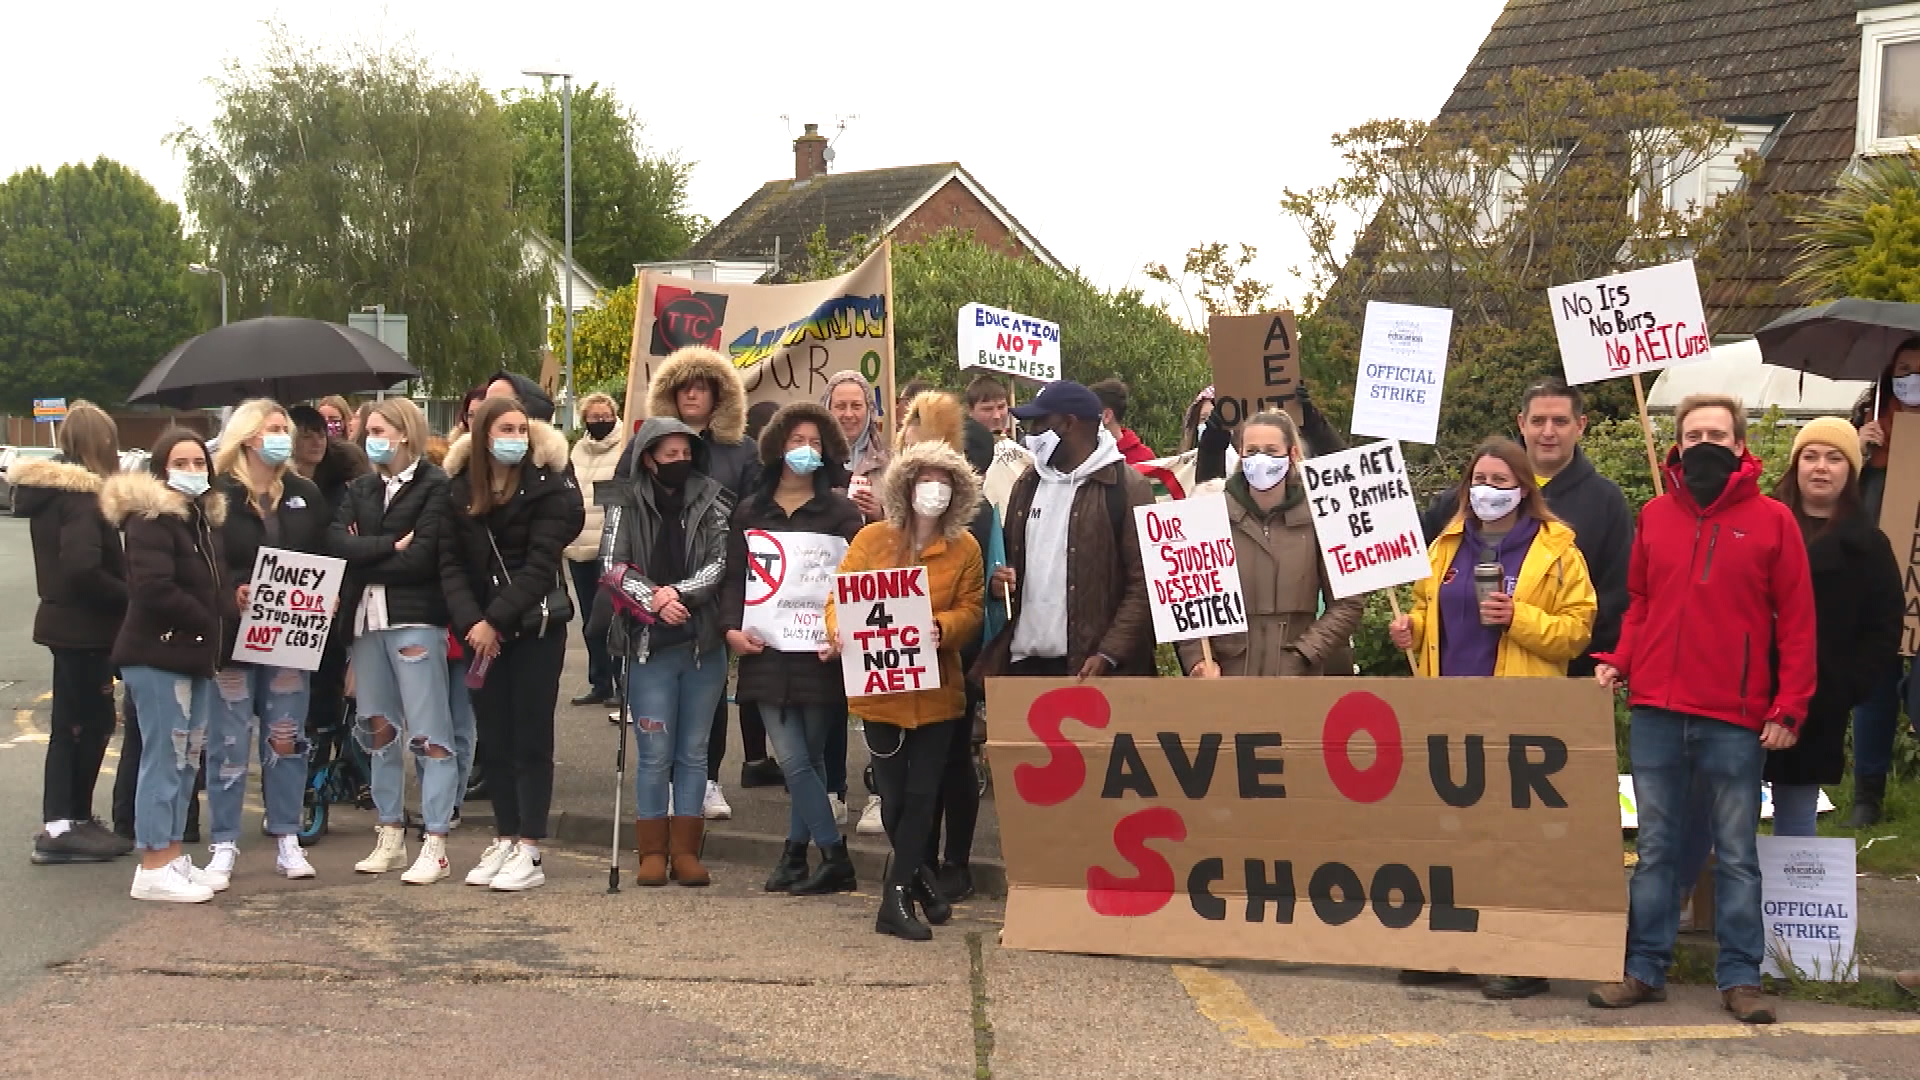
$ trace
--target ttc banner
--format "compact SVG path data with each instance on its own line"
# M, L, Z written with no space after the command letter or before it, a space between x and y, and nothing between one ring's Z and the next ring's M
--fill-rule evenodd
M1002 942L1010 948L1103 954L1232 958L1607 980L1622 976L1626 919L1610 697L1596 685L1560 679L1103 679L1080 685L1065 680L998 678L988 684L989 742L1009 891Z
M878 387L892 360L890 255L884 243L852 272L828 280L776 285L699 282L650 270L639 273L625 414L636 425L648 415L647 394L654 366L682 346L702 344L729 357L742 376L749 402L818 401L833 373L857 369Z

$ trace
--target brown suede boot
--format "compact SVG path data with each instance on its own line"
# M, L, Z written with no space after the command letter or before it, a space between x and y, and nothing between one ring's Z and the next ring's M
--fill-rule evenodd
M671 861L671 877L682 886L708 886L711 881L710 875L699 860L705 820L697 816L675 816L669 818L669 849Z
M1773 1024L1776 1018L1773 1006L1765 999L1762 989L1757 986L1747 985L1729 988L1722 993L1724 1007L1741 1022L1749 1024Z
M1665 989L1652 987L1631 976L1626 976L1621 982L1599 985L1589 992L1588 1001L1591 1006L1600 1008L1621 1009L1648 1002L1664 1002L1667 996Z
M635 884L643 886L665 886L668 881L669 826L666 818L641 820L636 822L637 848L640 858Z

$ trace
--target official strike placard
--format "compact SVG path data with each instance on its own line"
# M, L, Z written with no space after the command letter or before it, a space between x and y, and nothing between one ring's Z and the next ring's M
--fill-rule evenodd
M1431 575L1417 505L1397 443L1380 442L1301 462L1301 471L1331 587L1340 598L1420 580Z
M1558 679L1101 679L1090 682L998 677L987 685L989 750L1008 887L1002 944L1011 948L1123 955L1233 958L1607 980L1622 976L1627 896L1621 872L1611 696L1592 682Z
M837 630L840 644L845 692L850 697L866 697L939 688L940 674L925 566L839 574L834 579Z
M1567 383L1576 385L1698 362L1708 357L1711 343L1692 261L1682 261L1552 288L1548 291Z
M1352 434L1432 444L1436 441L1453 312L1445 309L1370 301L1367 306L1351 426Z
M1246 614L1225 497L1217 493L1134 508L1156 640L1163 643L1246 632Z
M232 658L236 661L310 671L318 669L344 573L344 560L262 546L258 551L250 585L247 607L243 613Z

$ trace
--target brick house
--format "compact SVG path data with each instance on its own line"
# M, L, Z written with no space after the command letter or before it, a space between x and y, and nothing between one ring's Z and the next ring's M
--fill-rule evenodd
M858 235L874 241L886 235L902 241L922 240L949 227L971 232L981 243L1008 255L1030 257L1058 270L1064 267L989 193L957 161L843 173L828 172L832 151L814 123L793 141L795 166L793 178L769 181L692 246L682 259L646 264L642 267L694 279L736 283L780 280L783 267L802 254L818 229L825 226L827 243L838 250Z

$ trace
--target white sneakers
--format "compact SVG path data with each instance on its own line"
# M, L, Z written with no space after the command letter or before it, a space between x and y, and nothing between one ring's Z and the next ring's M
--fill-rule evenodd
M418 857L410 868L402 875L401 879L405 884L422 885L432 884L451 875L445 847L445 837L428 834L424 839Z
M373 852L366 858L355 864L355 871L362 873L376 874L402 869L407 863L407 858L404 826L376 826L377 844Z
M204 869L193 868L190 859L186 860L186 868L199 876L195 879L219 892L223 892L229 887L238 852L237 843L215 843L210 846L211 858Z
M193 870L190 860L183 856L171 863L152 869L137 867L129 895L134 899L181 903L202 903L212 900L215 891L212 887L193 881L181 868L181 862Z
M718 781L708 781L703 801L703 817L708 820L725 820L731 817L732 811Z
M506 839L496 838L489 845L483 853L479 863L469 871L464 880L467 885L476 886L485 886L490 885L506 863L513 851L515 845Z
M276 872L291 880L312 878L316 876L316 871L307 858L297 836L291 835L278 836L278 848L276 860Z
M879 835L885 832L882 816L882 799L876 795L871 795L856 828L857 833L863 835Z
M848 818L848 808L843 798L837 795L829 794L830 808L835 825L846 825Z
M500 869L488 884L494 891L525 891L543 885L546 879L536 848L523 844L516 844Z

